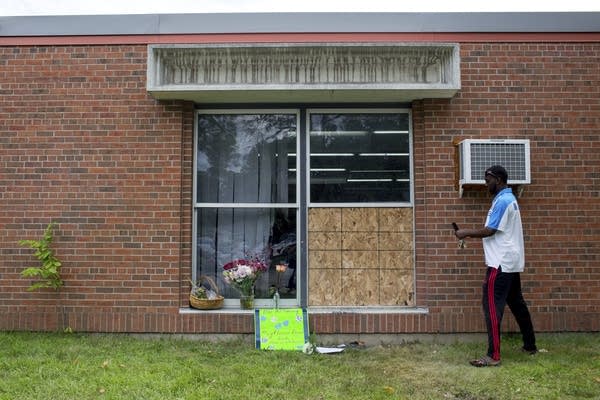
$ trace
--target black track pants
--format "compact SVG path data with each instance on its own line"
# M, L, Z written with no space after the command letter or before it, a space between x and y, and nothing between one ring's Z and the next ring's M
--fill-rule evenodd
M519 273L503 273L500 266L498 269L487 267L486 279L483 286L483 301L482 301L488 336L488 350L487 355L496 360L500 360L500 328L503 316L505 305L508 305L518 324L523 338L524 348L528 350L536 350L535 336L530 314L527 306L522 294L520 277Z

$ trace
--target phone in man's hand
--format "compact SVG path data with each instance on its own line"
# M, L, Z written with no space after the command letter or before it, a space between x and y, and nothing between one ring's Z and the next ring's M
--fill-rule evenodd
M466 247L466 243L465 242L463 239L460 239L459 242L459 248L464 248ZM454 222L452 222L452 226L455 232L459 230L459 229L458 225Z

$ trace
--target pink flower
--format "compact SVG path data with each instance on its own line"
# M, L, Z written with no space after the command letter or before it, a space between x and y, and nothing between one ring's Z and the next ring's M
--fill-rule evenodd
M253 294L254 285L261 273L267 270L266 264L256 260L251 260L239 259L229 262L223 266L223 274L225 282L231 285L241 292L244 295L249 295Z

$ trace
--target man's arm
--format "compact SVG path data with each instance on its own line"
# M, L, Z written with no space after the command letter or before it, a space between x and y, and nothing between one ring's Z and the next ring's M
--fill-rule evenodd
M475 238L482 238L491 236L495 234L497 230L488 227L484 227L479 229L460 229L454 232L458 239L464 239L468 237Z

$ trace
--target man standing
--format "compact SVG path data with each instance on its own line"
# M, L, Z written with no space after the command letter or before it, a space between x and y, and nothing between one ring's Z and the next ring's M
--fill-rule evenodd
M485 170L485 182L489 192L494 196L484 227L477 229L460 229L455 232L456 237L461 240L468 237L483 238L483 246L487 268L486 277L483 287L483 308L488 334L488 346L487 355L469 362L475 367L496 366L500 364L500 328L505 305L508 305L518 324L522 335L524 344L522 350L530 354L535 354L537 350L534 331L529 311L522 294L520 278L520 274L524 269L524 245L521 219L517 201L511 190L507 185L508 173L504 167L496 165Z

